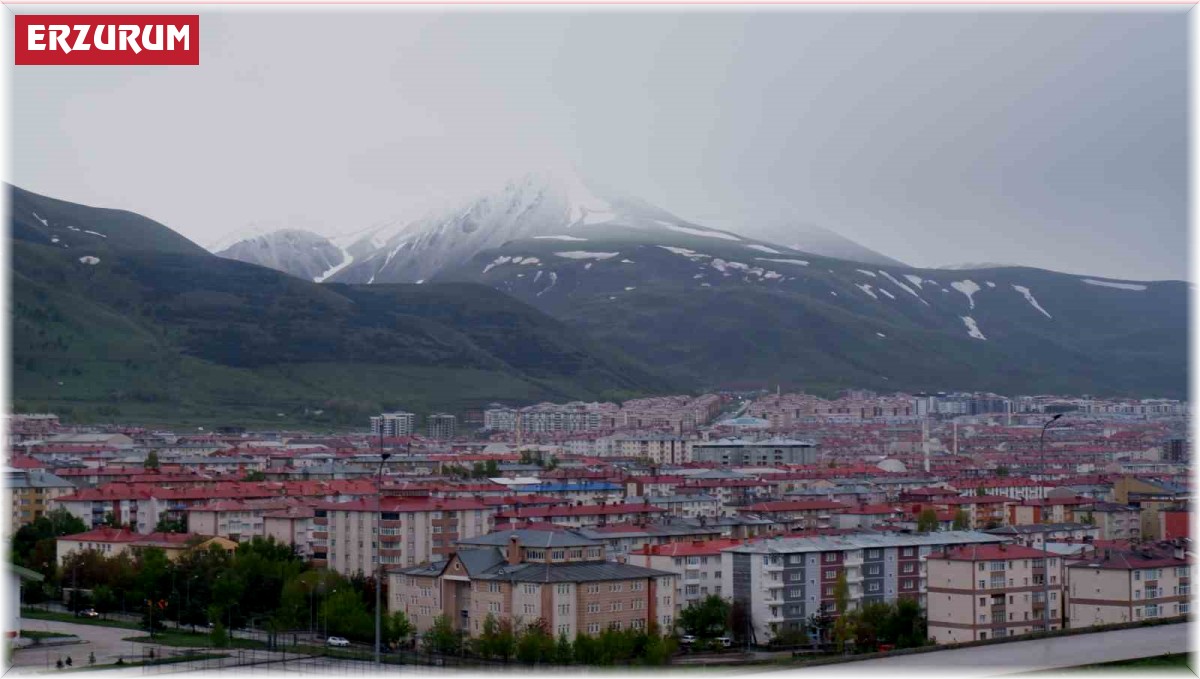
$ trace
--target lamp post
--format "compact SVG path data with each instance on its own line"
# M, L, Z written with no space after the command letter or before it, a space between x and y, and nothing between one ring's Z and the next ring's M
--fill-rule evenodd
M1044 566L1043 579L1044 630L1047 634L1050 630L1049 585L1050 563L1045 531L1043 537L1043 562ZM1044 423L1041 432L1039 444L1040 459L1043 473L1046 473L1046 466L1044 446L1045 435L1046 431L1051 424L1062 417L1061 413L1055 415ZM1043 503L1042 508L1044 512L1047 505L1045 490L1043 490Z
M374 539L375 549L375 633L374 660L377 666L381 663L381 622L382 560L381 556L382 520L382 477L385 463L391 455L383 451L381 434L381 457L377 477L376 508L375 514L376 526Z

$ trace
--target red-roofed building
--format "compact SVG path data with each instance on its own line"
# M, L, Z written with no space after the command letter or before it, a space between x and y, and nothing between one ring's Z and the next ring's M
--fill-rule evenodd
M654 569L673 572L677 575L674 618L678 619L681 610L713 594L729 598L731 593L722 592L722 563L721 550L743 544L742 539L718 538L718 539L681 542L644 546L628 553L628 563Z
M1050 629L1062 627L1063 603L1063 560L1060 556L1028 547L1008 543L957 547L931 554L926 559L928 596L927 600L928 634L936 643L953 643L1005 637L1032 632L1044 628L1044 579L1049 574Z
M1135 548L1114 548L1097 542L1096 550L1088 558L1070 562L1067 567L1069 587L1069 614L1072 627L1108 624L1189 615L1190 611L1190 594L1193 565L1185 556L1183 546L1168 542L1141 545Z
M193 546L206 549L213 544L218 544L228 550L236 549L236 543L219 537L208 537L190 533L160 533L140 534L124 528L101 527L82 533L58 537L56 541L57 562L61 568L68 555L81 551L96 550L105 556L110 557L143 548L152 547L163 549L169 559L174 560Z
M612 504L560 505L527 507L499 512L496 516L497 520L521 520L544 521L569 527L604 526L608 524L645 522L666 515L669 511L662 507L647 503L639 504L613 503Z

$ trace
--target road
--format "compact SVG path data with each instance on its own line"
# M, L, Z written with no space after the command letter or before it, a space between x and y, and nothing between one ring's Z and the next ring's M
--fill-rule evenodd
M806 676L857 676L887 672L909 672L960 677L983 677L1034 671L1056 669L1191 651L1190 636L1194 629L1193 622L1007 643L926 653L902 655L803 669Z

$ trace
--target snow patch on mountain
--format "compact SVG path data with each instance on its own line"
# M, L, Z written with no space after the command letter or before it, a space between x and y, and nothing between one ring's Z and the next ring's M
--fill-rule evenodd
M872 286L869 284L854 284L861 290L875 299L878 300L878 297L872 289Z
M541 236L534 236L534 239L568 241L584 242L588 240L587 238L565 235L545 235Z
M802 266L808 266L809 262L804 260L783 258L754 258L760 261L767 261L771 262L792 264Z
M1147 289L1146 285L1130 283L1125 283L1110 281L1105 281L1088 278L1083 278L1081 282L1091 285L1107 287L1125 290L1140 291L1144 291Z
M726 233L712 230L702 229L684 226L660 220L656 220L659 224L668 229L678 232L701 237L714 238L741 242L742 238Z
M923 279L919 276L912 274L905 274L904 277L912 283L919 289L921 289Z
M557 256L569 259L581 260L585 259L606 260L618 256L619 252L608 253L604 252L571 251L553 253Z
M962 316L961 318L966 327L969 336L976 339L986 340L986 338L980 330L975 320L969 316Z
M745 247L763 252L770 254L784 254L767 246L755 244L749 244L745 246Z
M965 295L969 299L970 308L974 310L975 304L973 295L982 289L970 279L966 279L962 281L954 281L950 283L951 287Z
M99 263L100 259L96 257L92 256L84 256L79 258L79 262L90 265L95 265Z
M857 269L858 272L873 278L876 278L877 276L875 272L869 270Z
M883 269L878 272L899 287L918 299L923 303L928 304L919 294L910 287L899 280Z
M44 226L48 226L48 220L39 216L36 212L31 212L34 217L34 218L41 222Z
M896 299L894 295L889 291L882 287L878 287L877 290L891 299L894 300Z
M1032 294L1029 288L1024 286L1015 285L1011 286L1018 292L1036 309L1048 318L1053 318L1037 301Z

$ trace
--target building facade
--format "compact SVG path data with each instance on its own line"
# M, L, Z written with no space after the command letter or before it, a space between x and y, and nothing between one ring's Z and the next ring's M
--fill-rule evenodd
M1020 545L999 544L956 547L929 556L927 560L928 574L927 614L929 638L938 643L951 643L999 638L1041 630L1045 627L1045 579L1048 575L1050 630L1063 627L1063 559L1059 555Z

